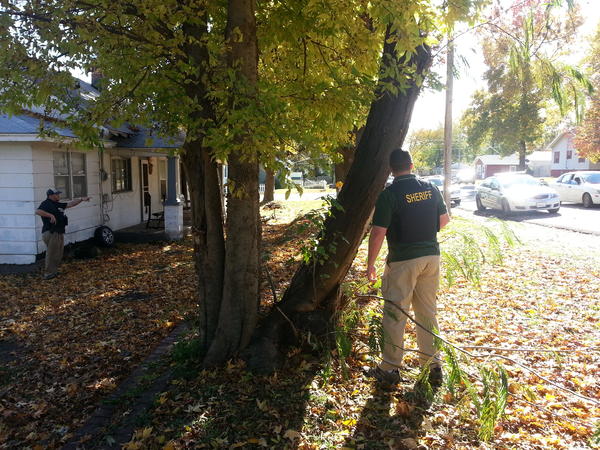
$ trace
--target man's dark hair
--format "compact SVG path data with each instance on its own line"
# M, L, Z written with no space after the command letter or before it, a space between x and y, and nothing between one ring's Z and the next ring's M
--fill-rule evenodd
M402 150L401 148L397 148L391 152L389 160L390 166L393 172L401 172L405 171L410 170L412 162L412 158L410 152Z

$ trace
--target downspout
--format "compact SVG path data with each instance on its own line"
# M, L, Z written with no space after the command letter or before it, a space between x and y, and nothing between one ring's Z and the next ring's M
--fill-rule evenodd
M104 205L103 180L105 172L104 170L103 147L99 147L98 152L99 159L100 163L99 184L99 193L100 199L99 203L100 211L101 225L105 225Z

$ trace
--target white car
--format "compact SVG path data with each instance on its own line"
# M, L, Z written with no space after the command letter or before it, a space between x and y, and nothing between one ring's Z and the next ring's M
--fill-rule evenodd
M461 191L459 186L454 185L450 185L451 206L456 205L456 206L460 205L461 201ZM422 177L426 180L431 182L437 186L439 190L443 196L443 190L444 178L440 176L428 176L426 177Z
M556 213L560 208L560 198L558 193L550 187L543 185L536 179L530 175L505 173L486 178L476 189L475 201L479 212L488 208L500 210L505 214L518 211L547 210L551 213Z
M582 203L585 208L589 208L595 204L600 204L600 171L580 171L578 172L569 172L562 175L551 185L560 195L561 201L566 202Z

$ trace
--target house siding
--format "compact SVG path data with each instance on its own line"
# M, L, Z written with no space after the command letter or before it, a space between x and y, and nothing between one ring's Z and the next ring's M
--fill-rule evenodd
M34 185L34 179L32 171L33 163L33 154L31 146L27 143L0 143L0 264L25 264L35 262L36 247Z
M104 169L109 177L102 183L102 190L105 195L104 212L106 225L116 230L143 223L142 212L141 163L144 159L154 166L148 178L149 192L151 196L151 213L163 211L163 204L160 195L159 160L165 157L144 157L132 156L132 150L114 148L104 154ZM112 192L111 161L113 157L131 158L132 186L131 191L119 192Z
M131 156L128 151L120 151L116 149L112 149L104 154L104 159L103 166L109 177L102 184L102 190L104 197L103 211L105 218L105 224L114 230L120 229L140 223L141 219L141 200L140 187L139 164L139 157ZM132 190L123 192L112 192L111 158L120 157L131 158L132 186Z
M552 152L552 156L551 175L555 177L567 172L582 170L590 170L590 162L587 158L583 162L579 162L579 157L576 150L573 145L573 136L569 133L565 133L549 148ZM567 152L569 151L573 152L571 158L567 160ZM559 159L556 163L554 157L555 152L559 154Z
M31 264L47 249L41 237L42 222L40 217L35 214L35 210L46 197L46 190L55 185L54 176L53 151L67 151L68 147L60 144L45 142L0 142L0 264ZM69 221L65 236L65 244L82 241L93 237L95 230L103 223L116 230L139 224L142 220L142 203L140 170L142 160L146 160L154 167L149 175L149 191L152 197L151 213L162 211L163 207L160 191L159 160L166 160L163 156L136 155L136 150L113 148L105 150L103 158L103 167L108 175L107 180L101 181L99 153L95 150L69 150L73 153L84 153L86 164L87 194L90 198L90 202L84 202L66 211ZM131 158L132 190L127 192L112 192L111 161L112 156ZM63 197L63 201L73 200Z
M87 194L90 198L90 202L84 202L66 211L69 221L65 236L65 244L82 241L93 237L95 229L101 224L99 189L99 162L98 153L93 150L71 150L72 153L85 153L87 186ZM36 206L46 199L46 190L54 185L53 151L66 151L66 149L50 143L38 143L33 145L33 171ZM41 236L42 222L39 217L36 221L37 253L41 253L47 250ZM65 202L72 200L64 197L60 199Z

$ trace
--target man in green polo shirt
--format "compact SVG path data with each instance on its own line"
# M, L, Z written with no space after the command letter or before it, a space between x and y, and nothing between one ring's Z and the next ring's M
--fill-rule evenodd
M436 235L450 220L442 195L434 184L418 178L411 173L413 166L410 153L397 148L390 154L390 166L395 181L380 194L376 204L369 241L367 268L367 277L372 284L377 280L375 263L384 239L387 238L388 250L387 264L382 279L382 296L407 311L412 303L415 321L431 330L438 329L436 318L436 296L439 285L440 263L440 253ZM385 303L383 319L384 343L382 362L370 374L385 383L396 385L400 380L399 368L402 362L403 352L404 330L407 318L392 305ZM430 364L430 381L434 384L441 384L442 376L441 366L436 354L433 336L422 328L416 327L421 365Z

